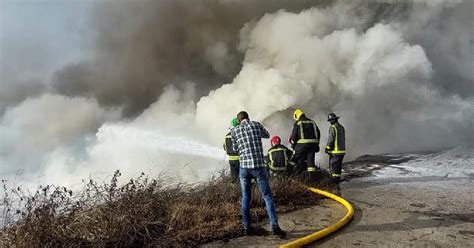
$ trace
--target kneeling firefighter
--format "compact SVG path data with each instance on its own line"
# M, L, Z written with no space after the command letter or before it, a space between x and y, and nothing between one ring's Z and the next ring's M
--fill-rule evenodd
M290 143L293 145L294 149L293 161L297 164L296 165L294 173L297 175L301 175L304 171L308 172L309 179L314 180L316 172L315 161L315 153L319 152L319 147L320 131L315 121L312 120L306 117L302 110L298 109L294 111L293 117L295 121L290 139Z
M339 117L334 113L330 113L327 120L331 125L329 129L329 133L328 140L325 150L329 157L329 164L333 181L334 183L339 184L341 176L342 164L343 159L346 152L345 145L345 130L343 126L338 122Z
M233 181L235 182L239 181L239 167L240 169L239 154L234 149L232 139L231 132L230 132L226 134L224 142L223 147L227 154L230 167L231 176ZM230 130L239 125L238 119L234 118L233 120L232 118Z
M267 165L269 169L270 175L277 177L281 177L283 178L289 176L292 170L293 164L291 160L293 153L293 151L281 144L281 139L278 135L271 138L271 147L268 151L268 155L265 157Z

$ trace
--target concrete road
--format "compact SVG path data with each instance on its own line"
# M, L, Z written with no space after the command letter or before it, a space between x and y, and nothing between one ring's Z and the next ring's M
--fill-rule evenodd
M343 196L351 202L355 209L355 217L350 225L334 235L314 244L314 247L459 247L474 247L474 186L472 178L416 177L407 178L379 180L368 178L357 179L342 185Z
M352 222L342 230L328 237L309 246L310 247L474 247L474 188L472 177L453 178L441 177L419 177L380 179L373 177L354 178L340 186L343 197L350 201L355 209L355 216ZM271 236L243 237L224 242L220 241L205 245L204 247L275 247L292 239L309 234L333 223L343 216L345 211L342 206L330 200L326 200L321 205L287 214L280 217L280 223L283 229L289 231L289 236L285 241Z

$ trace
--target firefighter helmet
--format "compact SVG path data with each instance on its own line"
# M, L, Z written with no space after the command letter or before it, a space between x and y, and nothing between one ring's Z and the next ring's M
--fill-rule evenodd
M271 140L271 144L272 146L279 145L281 142L281 138L278 136L273 136Z
M329 115L328 113L328 117L327 121L331 121L339 119L339 118L336 114L332 113L330 113Z
M304 114L302 110L301 109L297 109L294 111L293 118L296 120L298 120L301 116L302 115Z

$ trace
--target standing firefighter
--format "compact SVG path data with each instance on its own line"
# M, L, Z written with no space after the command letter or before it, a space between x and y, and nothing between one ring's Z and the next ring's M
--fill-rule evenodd
M312 120L306 117L302 110L298 109L294 111L293 117L295 121L291 136L290 137L290 142L294 147L294 155L292 160L296 162L295 173L297 175L301 175L306 169L310 179L314 180L316 172L315 161L315 153L319 152L319 147L320 131L316 123Z
M231 132L230 132L226 134L223 146L228 156L229 163L232 180L237 183L239 179L239 153L234 150L233 145L232 139ZM233 118L231 122L231 126L230 128L231 130L239 124L237 118Z
M273 234L283 237L287 234L279 228L277 217L276 209L274 204L268 179L267 171L265 165L263 153L262 138L269 138L270 136L268 132L261 123L249 120L248 112L242 111L237 115L239 121L239 125L231 130L233 145L235 150L239 152L240 162L240 182L242 193L242 214L244 231L246 235L251 235L256 233L251 224L250 205L252 197L251 192L251 180L254 178L264 200L272 229Z
M337 184L339 184L341 176L342 164L343 158L346 152L345 147L345 130L343 126L338 122L339 117L333 113L329 113L327 121L331 123L331 125L329 129L329 133L327 145L325 149L326 152L329 156L329 163L333 180Z
M271 147L268 151L268 155L266 157L266 162L268 166L271 175L275 177L287 177L292 169L292 164L291 160L293 152L285 146L281 144L281 139L278 135L271 138Z

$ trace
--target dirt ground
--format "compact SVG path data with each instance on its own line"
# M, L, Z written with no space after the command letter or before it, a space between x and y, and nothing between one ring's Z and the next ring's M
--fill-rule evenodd
M307 247L474 247L474 177L436 177L378 178L366 173L356 176L347 175L350 180L341 183L341 192L343 197L352 203L355 210L354 218L348 226L322 240ZM320 205L279 216L281 228L289 232L288 237L284 240L269 236L242 237L226 241L220 241L204 245L204 247L274 247L316 231L335 222L344 215L345 211L343 207L330 200L326 200Z

